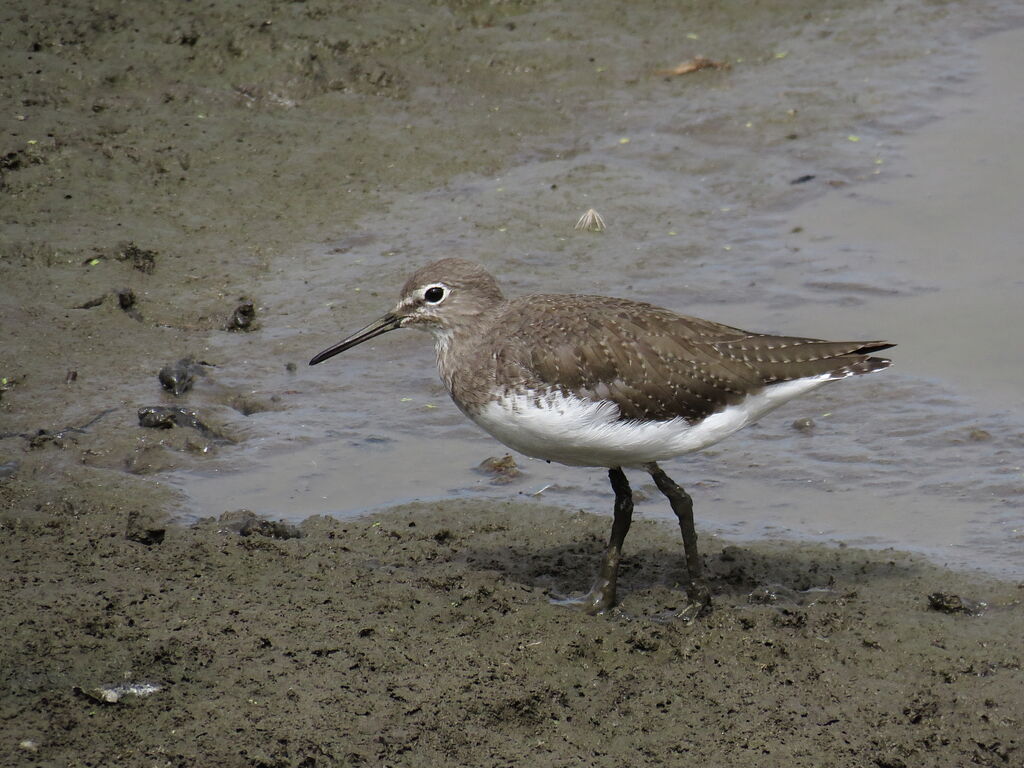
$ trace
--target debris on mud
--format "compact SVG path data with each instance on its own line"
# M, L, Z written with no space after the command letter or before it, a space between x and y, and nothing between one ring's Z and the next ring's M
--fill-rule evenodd
M129 242L120 246L116 254L118 260L130 263L133 268L146 274L151 274L155 271L157 251L153 250L143 249L131 242Z
M301 538L305 535L297 526L281 521L274 521L265 519L246 509L242 509L224 513L220 518L223 529L233 531L244 537L255 535L282 540Z
M253 325L256 313L253 301L248 299L242 299L234 311L227 325L227 330L238 331L246 331L253 330Z
M120 289L116 294L119 308L135 320L142 321L142 317L136 306L137 302L136 296L133 290L129 288Z
M81 434L86 434L91 427L103 418L117 409L109 408L102 411L84 423L80 426L70 426L55 430L39 429L34 432L14 432L0 433L0 439L17 436L28 440L30 450L42 447L47 444L53 443L59 447L65 447L70 433Z
M202 377L206 375L204 367L210 364L202 361L196 361L194 357L190 356L180 359L175 363L164 366L158 373L158 378L163 389L176 396L180 396L191 389L197 376Z
M929 607L933 610L949 614L980 615L987 605L983 602L967 599L955 594L937 591L928 595Z
M602 216L594 208L590 208L583 214L579 218L574 226L575 231L604 232L606 229L606 225Z
M162 690L163 686L147 682L123 683L118 685L83 688L75 685L73 692L79 696L103 704L116 704L121 702L128 696L143 698L158 692Z
M182 407L166 406L146 406L138 409L139 426L147 428L168 429L175 427L191 428L200 432L203 436L217 441L234 442L231 438L210 427L200 419L196 411Z
M485 459L475 468L478 473L492 476L492 484L506 484L521 476L522 472L519 468L514 458L509 454L500 457L492 456Z
M812 418L808 417L804 417L796 419L792 422L791 426L794 430L805 433L810 433L815 428L816 424Z
M653 71L655 75L670 77L680 76L706 69L728 70L732 68L728 62L716 61L701 55L697 55L692 58L681 63L675 67L667 69L661 69Z

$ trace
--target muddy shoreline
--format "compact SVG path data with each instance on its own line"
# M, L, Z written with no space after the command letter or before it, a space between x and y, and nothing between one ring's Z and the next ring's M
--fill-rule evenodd
M884 141L927 118L925 92L964 87L972 71L963 39L1008 26L1016 10L1004 3L815 4L677 3L571 9L542 3L373 4L341 9L325 2L180 5L100 2L42 6L9 2L0 18L0 223L0 571L8 598L0 617L0 763L13 766L654 765L919 766L1020 764L1024 717L1021 584L947 570L898 552L781 542L738 545L700 530L716 610L695 624L660 620L680 602L678 531L641 514L626 544L620 611L596 618L550 606L547 595L586 588L610 518L574 512L574 504L457 499L411 505L354 521L316 516L290 490L314 476L337 475L337 508L416 462L409 434L465 439L459 414L444 409L427 350L400 341L387 353L415 363L401 374L369 358L339 375L305 370L307 357L392 300L386 286L438 252L477 257L518 276L520 287L622 293L728 309L741 325L750 287L779 313L808 297L770 293L779 260L755 215L867 180L892 153ZM931 433L893 458L890 414L867 421L879 401L905 402L918 383L909 377L850 394L814 449L841 464L812 465L791 448L789 429L759 437L775 456L857 486L877 472L896 490L906 457L942 455L933 476L964 459L1000 470L1014 461L1021 437L996 419L962 418L937 449ZM168 482L169 473L239 470L266 454L318 455L324 466L298 468L284 483L283 524L249 519L229 495L200 506ZM572 221L598 199L611 226L600 240L573 239ZM698 54L732 62L676 78L651 75ZM1008 469L981 487L1010 504L1020 491ZM369 474L356 462L384 445L406 447ZM957 52L946 77L933 76L936 46ZM856 290L838 287L821 303L856 307ZM706 510L721 478L697 484ZM756 465L740 452L731 470L748 477ZM423 455L420 474L450 488ZM195 367L163 377L160 369L191 358ZM891 296L925 294L921 286L899 284ZM785 483L753 492L786 500ZM918 508L944 504L940 494L920 497ZM929 85L909 104L916 77Z
M363 521L310 518L295 539L239 533L231 520L168 528L162 543L147 545L126 537L126 510L104 513L69 498L48 523L4 522L6 572L21 575L10 591L4 671L4 763L56 765L521 765L620 765L628 756L644 765L667 765L697 756L718 765L1010 765L1020 756L1020 587L958 576L901 554L785 544L748 547L705 543L716 610L694 624L661 621L683 598L676 581L681 575L675 531L662 524L643 520L635 526L624 566L622 607L609 616L589 617L548 604L546 593L584 590L606 534L606 518L510 504L415 506ZM939 592L978 606L979 614L936 610L928 599ZM127 685L152 686L156 692L107 703L98 691Z

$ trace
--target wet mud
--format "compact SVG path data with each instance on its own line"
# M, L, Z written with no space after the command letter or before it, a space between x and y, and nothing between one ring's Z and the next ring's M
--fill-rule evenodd
M364 520L308 519L294 536L268 526L238 529L239 515L169 529L159 542L126 535L124 515L96 509L69 498L43 522L4 521L6 572L24 580L9 587L3 659L4 764L61 765L576 765L673 765L696 758L728 765L1011 765L1019 762L1023 619L1020 587L957 576L905 555L795 544L744 546L704 542L715 610L694 623L662 620L685 601L677 533L659 522L638 521L627 543L619 609L596 618L549 603L549 595L585 591L608 530L606 517L506 504L416 505ZM107 702L77 692L148 685L154 692ZM952 595L985 608L976 611L949 610Z
M477 436L446 401L423 338L399 340L329 372L306 368L310 355L388 306L409 268L445 254L480 258L519 290L625 294L740 325L800 333L784 317L883 338L888 307L941 292L916 268L894 274L862 254L812 258L803 230L778 233L778 214L838 189L855 189L900 159L892 141L931 118L931 98L968 91L975 65L969 39L1020 23L1014 3L603 3L574 7L544 3L99 3L6 3L0 20L0 464L0 630L0 765L79 766L587 765L1014 766L1024 761L1019 457L1024 438L1019 415L979 407L913 369L798 409L686 465L715 609L695 623L663 620L683 603L679 533L655 513L656 490L638 487L638 520L627 539L618 609L594 618L549 603L549 597L586 591L610 527L611 502L602 474L556 475ZM840 545L853 521L911 527L905 539L964 529L977 572L951 571L904 553ZM716 515L792 523L792 509L810 519L824 544L732 540ZM320 516L383 506L390 509L361 518Z

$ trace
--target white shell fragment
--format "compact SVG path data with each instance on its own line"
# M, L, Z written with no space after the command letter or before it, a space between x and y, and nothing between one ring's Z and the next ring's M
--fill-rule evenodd
M161 690L161 685L145 682L138 683L127 683L115 686L102 686L92 689L93 698L106 703L117 703L126 696L146 697Z
M601 232L605 230L606 226L602 217L595 209L590 208L580 217L575 225L574 229L578 231L584 231Z

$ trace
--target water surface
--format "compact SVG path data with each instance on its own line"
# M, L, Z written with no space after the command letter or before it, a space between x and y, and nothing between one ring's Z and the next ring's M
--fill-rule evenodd
M1024 356L1020 340L1024 193L1024 97L1012 78L1024 68L1024 31L1012 30L974 40L963 37L964 24L990 30L994 25L955 7L947 16L914 4L883 22L867 8L769 21L757 51L730 44L726 17L693 26L697 42L670 45L657 34L653 9L609 37L587 40L592 60L564 60L560 42L506 43L493 54L503 63L536 59L532 86L549 112L532 128L502 114L502 97L478 94L495 130L520 130L521 149L494 173L458 172L424 193L384 195L384 212L368 213L334 240L305 249L301 269L271 271L261 295L290 309L282 326L265 331L275 360L297 362L300 369L267 382L297 392L286 410L253 415L247 445L204 474L178 473L170 481L187 492L197 515L241 507L295 520L315 514L354 515L409 500L479 495L610 511L611 497L603 471L562 467L517 457L524 475L502 486L473 471L481 459L505 449L461 418L437 380L429 337L411 332L390 334L311 370L303 365L311 355L390 308L407 273L421 264L448 254L478 259L498 276L507 293L580 292L630 296L749 329L832 338L891 338L896 366L883 374L845 381L772 413L762 423L701 454L666 462L666 470L693 493L700 530L737 539L780 537L916 550L952 566L1024 576ZM732 62L732 69L672 78L651 76L652 68L698 52ZM644 475L632 479L650 498L637 505L639 515L670 518L669 508ZM576 233L571 225L590 206L609 223L604 234ZM790 425L804 416L817 423L809 434ZM538 10L535 24L562 27ZM428 114L410 114L411 126L430 122ZM645 33L664 46L638 44Z

